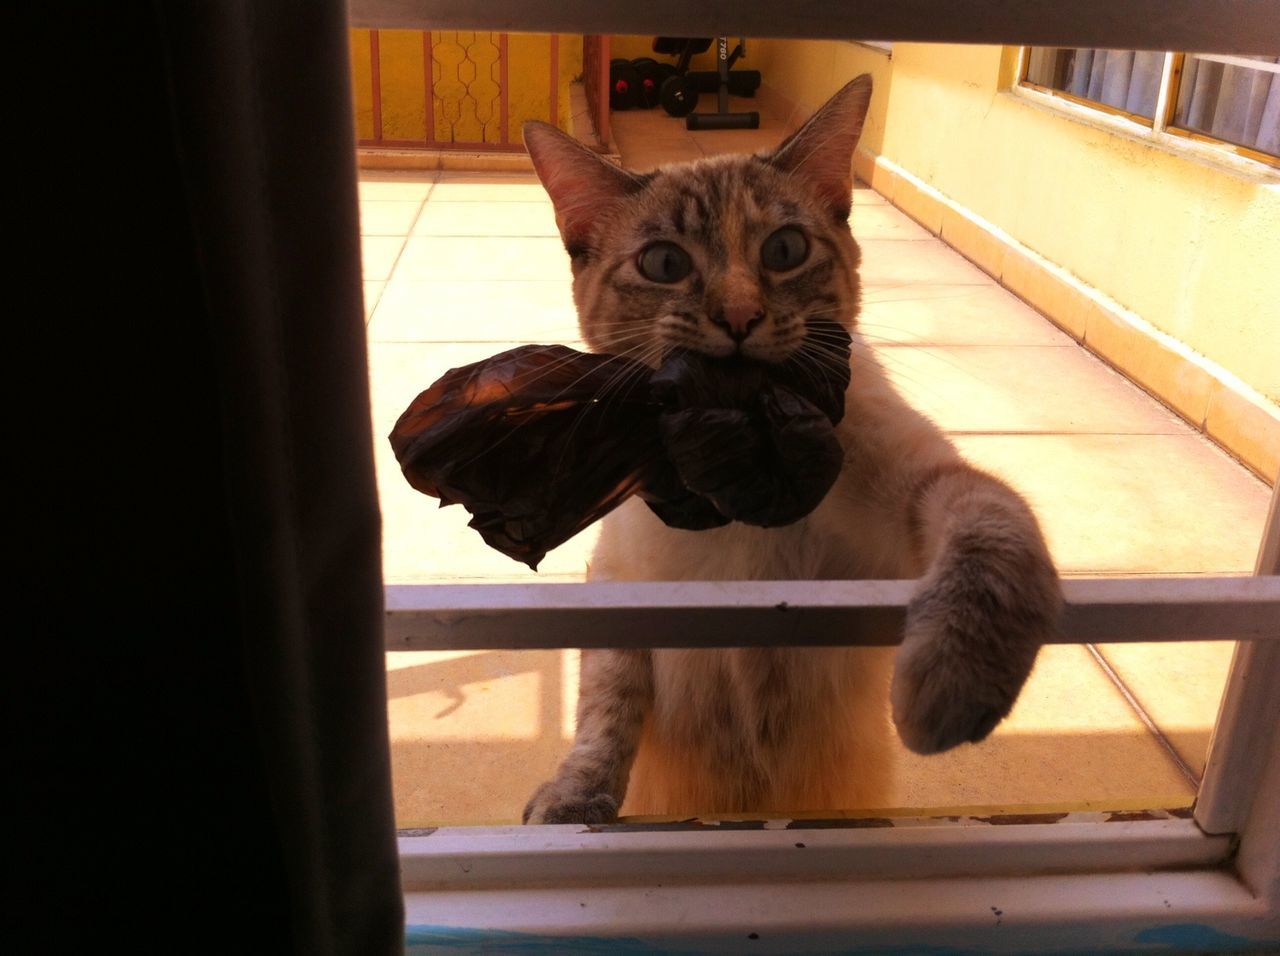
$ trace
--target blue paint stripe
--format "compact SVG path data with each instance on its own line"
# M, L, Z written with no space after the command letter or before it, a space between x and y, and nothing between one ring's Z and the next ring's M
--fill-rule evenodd
M491 929L416 924L406 927L405 943L408 956L471 953L502 954L564 954L568 956L593 956L599 954L626 956L689 956L712 953L750 953L754 943L763 952L784 952L814 956L994 956L1011 952L1007 949L992 950L932 945L851 945L844 939L815 939L802 933L785 935L789 946L778 939L756 942L748 939L732 940L717 934L699 943L683 944L631 937L547 935ZM1251 939L1224 933L1204 924L1168 924L1138 932L1131 946L1106 950L1111 954L1196 953L1280 953L1280 942ZM1059 948L1046 939L1046 949L1019 949L1018 953L1039 953L1045 956L1098 956L1099 949Z

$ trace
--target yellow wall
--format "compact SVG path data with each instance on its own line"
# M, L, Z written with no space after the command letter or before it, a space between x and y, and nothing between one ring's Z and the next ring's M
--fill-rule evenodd
M795 112L791 120L797 124L818 108L837 90L851 79L863 73L871 74L874 86L873 98L861 140L862 148L879 155L884 135L892 78L891 59L883 53L849 42L797 40L758 40L748 44L753 68L761 70L764 84L768 89L782 94Z
M1139 139L1091 126L1008 93L1012 52L999 47L897 43L890 57L850 43L827 41L764 41L755 43L755 57L767 83L808 111L857 73L872 71L877 87L861 148L890 159L946 195L1230 371L1274 401L1280 400L1280 184L1271 173L1241 174Z
M502 138L498 102L500 86L498 35L460 31L440 31L430 34L433 51L432 78L436 100L434 138L440 142L499 144ZM382 131L385 140L420 141L426 138L425 54L422 31L381 29L378 33ZM522 143L521 129L525 119L549 120L551 97L551 48L549 34L508 34L508 108L507 135L509 144ZM353 89L358 139L371 140L375 137L370 30L350 30ZM567 130L570 113L569 86L582 72L582 37L563 35L558 37L557 72L557 125Z

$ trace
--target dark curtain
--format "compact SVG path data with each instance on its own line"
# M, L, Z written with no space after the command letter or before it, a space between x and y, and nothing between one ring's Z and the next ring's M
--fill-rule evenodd
M10 185L10 435L11 659L7 695L12 761L7 774L16 793L8 871L18 886L9 933L34 929L40 953L115 947L131 953L388 953L402 950L403 928L391 798L381 629L380 528L372 467L344 3L308 2L96 5L42 10L35 20L11 23L10 44L40 58L10 89L8 131L22 162Z

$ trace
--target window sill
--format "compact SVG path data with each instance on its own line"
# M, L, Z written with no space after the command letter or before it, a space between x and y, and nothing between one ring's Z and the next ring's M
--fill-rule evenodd
M1280 170L1264 162L1234 153L1228 147L1219 147L1177 134L1158 130L1119 115L1077 103L1064 97L1059 97L1017 84L1003 93L1029 105L1049 111L1095 129L1120 136L1134 142L1153 147L1177 157L1238 175L1260 184L1280 182Z

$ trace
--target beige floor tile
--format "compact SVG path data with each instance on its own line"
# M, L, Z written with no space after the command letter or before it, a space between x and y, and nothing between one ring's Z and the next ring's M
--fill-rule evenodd
M422 206L422 201L403 201L361 200L360 204L361 235L366 236L405 236L409 233Z
M907 346L884 346L874 352L904 396L916 408L949 432L1012 432L1138 434L1190 434L1186 424L1147 397L1112 369L1072 348L1049 346Z
M377 306L386 283L382 281L363 281L363 295L364 313L367 326Z
M533 788L551 773L570 745L576 700L576 651L507 652L390 654L388 684L398 826L514 823ZM1074 804L1092 808L1188 806L1193 790L1081 647L1047 647L1010 718L986 741L933 757L919 757L900 748L898 777L892 805L917 810L980 806L1011 807Z
M933 238L928 232L904 214L887 204L870 204L854 210L850 220L854 237L860 242L864 240L888 239L909 240L928 240Z
M414 236L472 236L559 237L553 209L549 199L538 202L511 201L503 202L431 201L426 204L412 229Z
M611 130L616 137L631 138L648 135L653 136L685 134L684 119L670 116L661 108L650 110L637 110L611 113Z
M388 280L405 244L404 237L382 236L364 236L361 241L363 278L368 281Z
M1203 775L1211 733L1215 723L1235 644L1220 641L1165 644L1102 645L1097 648L1182 759L1197 776Z
M431 202L534 202L547 200L547 193L534 174L510 174L457 172L453 173L442 173L430 196Z
M611 128L612 135L625 161L627 150L642 146L684 144L692 142L691 134L686 130L683 120L661 114L651 115L652 122L637 124L627 117L625 122L614 122Z
M551 775L567 747L566 725L576 692L575 651L527 651L523 652L419 652L389 654L387 679L396 822L400 828L448 824L519 823L521 810L535 787Z
M405 201L420 202L425 199L431 190L436 174L429 172L412 172L361 170L358 177L358 193L361 201Z
M419 281L396 279L386 285L369 327L371 342L430 342L561 343L582 348L570 282L562 280L520 282L448 281Z
M690 134L694 142L705 156L732 154L748 155L775 149L784 139L784 131L780 129L759 129L755 130L715 130L695 131Z
M701 158L705 155L693 139L683 132L673 131L665 134L652 136L638 136L634 134L628 139L624 138L616 143L624 168L634 168L637 154L641 154L656 163L663 164L688 161Z
M983 285L877 286L863 289L859 326L865 337L871 342L949 345L1030 345L1074 348L1074 342L1015 296L991 282Z
M887 200L881 195L863 182L857 181L854 186L853 193L853 206L874 205L888 205Z
M986 275L939 240L903 241L879 239L870 239L858 242L862 252L860 274L864 287L891 285L899 286L985 284L991 281Z
M571 279L569 260L561 240L549 237L477 237L455 238L425 236L408 238L393 275L396 280L445 280L532 281L548 280L567 281Z
M638 147L624 153L624 167L639 172L647 172L663 166L691 162L702 159L704 155L693 142L688 142L665 147L655 146Z
M1187 806L1195 794L1164 751L1081 647L1064 645L1044 648L1011 716L985 741L926 758L902 750L895 806L917 809L975 806L1074 804L1097 809L1142 803L1152 807Z
M1183 435L961 435L954 440L968 460L1004 478L1025 495L1040 518L1059 569L1079 573L1250 573L1269 498L1266 487L1201 436Z

